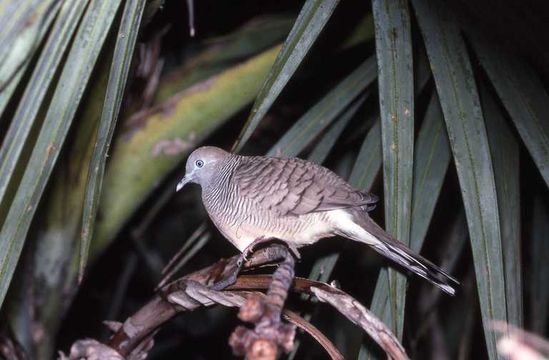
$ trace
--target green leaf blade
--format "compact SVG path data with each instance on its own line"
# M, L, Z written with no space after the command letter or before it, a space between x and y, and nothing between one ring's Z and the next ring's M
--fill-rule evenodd
M24 147L26 143L31 129L42 105L47 92L65 51L72 37L88 1L65 2L59 11L58 18L53 27L27 86L15 113L0 150L0 171L3 175L0 179L0 203L4 202L7 188Z
M381 128L380 119L376 118L372 126L362 144L349 177L349 183L358 189L369 192L381 167L382 162L381 135Z
M236 142L233 147L233 151L240 151L276 99L299 66L317 38L332 14L340 0L307 0L301 11L272 68L257 97L250 114Z
M0 53L0 92L5 89L6 85L14 79L14 75L21 66L27 61L45 33L44 30L49 24L48 17L55 14L55 10L58 4L52 0L42 1L38 0L14 2L8 5L8 10L0 15L0 27L2 30L0 37L0 49L5 50Z
M391 311L391 307L386 305L390 301L389 294L390 288L388 282L389 280L387 268L382 268L379 273L371 305L371 308L374 313L379 314L381 319L387 324L394 324ZM426 56L420 56L418 60L414 63L415 71L414 85L416 97L420 94L430 78L431 74L427 64ZM378 128L377 132L379 147L379 152L376 152L378 158L374 157L373 152L370 161L378 162L381 167L381 128L378 120ZM367 347L362 345L359 356L362 359L376 355L370 351ZM370 174L362 175L372 179L377 175L377 172ZM416 167L422 163L414 163L414 175L417 170ZM351 176L351 184L360 183L359 181L354 180ZM422 143L418 143L418 148L421 149L425 146ZM361 159L362 149L357 160ZM369 156L367 152L364 155Z
M375 80L377 72L376 71L375 58L372 56L351 73L300 118L295 123L284 135L270 150L267 155L271 156L279 154L283 154L286 156L296 156L324 129L331 124L334 119L368 86Z
M485 86L481 86L481 98L493 162L498 200L504 264L508 319L511 324L522 327L523 323L522 280L521 251L520 215L519 152L519 146L496 103L487 90Z
M3 85L0 86L0 116L2 115L14 93L20 85L20 81L26 72L35 51L48 31L51 23L57 15L60 6L60 2L53 3L48 7L43 7L44 4L48 5L48 2L43 2L43 4L35 9L36 13L30 15L30 19L23 22L30 25L32 34L29 36L23 36L23 39L15 39L15 42L28 43L20 45L18 51L13 51L12 46L6 44L6 42L0 40L0 49L8 49L3 54L9 54L8 58L3 60L8 66L0 65L0 71L6 78ZM2 27L4 21L0 19L0 28L3 29L2 34L6 34L5 28ZM20 5L18 1L11 2L17 7ZM25 35L29 35L29 31L21 31ZM30 14L22 14L18 13L15 18L19 15L25 16Z
M362 144L357 157L355 161L349 177L349 183L355 187L364 191L368 192L372 187L376 177L380 171L382 163L381 148L381 127L379 118L375 118L372 126L368 132ZM309 275L308 279L316 279L324 282L328 281L332 273L339 258L340 253L334 253L318 259L314 264ZM386 288L388 289L388 282L385 281Z
M16 266L32 219L57 159L85 89L93 68L121 1L109 1L111 2L92 1L79 29L59 81L59 85L54 94L45 119L28 164L0 233L0 307L3 301Z
M547 105L549 101L549 95L538 77L529 65L514 58L500 49L495 45L481 40L476 36L472 36L472 43L487 74L494 86L503 104L510 115L519 134L531 155L541 174L547 186L549 186L549 120L549 109Z
M530 247L530 255L532 259L531 271L529 272L530 288L530 307L529 311L530 315L531 328L536 332L542 334L547 329L548 321L547 316L540 316L540 314L546 314L549 306L549 289L546 285L549 281L549 273L546 262L549 255L549 225L548 219L549 217L549 209L546 202L543 199L542 194L539 190L536 191L533 203L531 228Z
M493 319L507 321L507 306L505 294L505 281L503 267L501 231L494 176L486 131L471 67L464 42L454 21L446 8L442 4L417 1L412 1L425 42L442 108L456 166L468 223L485 335L489 357L494 360L498 357L496 347L496 336L490 328L490 323Z
M354 116L366 99L368 94L365 94L361 96L352 104L343 113L339 118L326 133L311 152L307 160L320 164L321 164L325 161L336 142L349 122Z
M128 0L125 6L116 44L105 97L105 101L99 125L97 140L95 144L89 168L83 211L81 239L80 246L79 279L82 280L86 263L101 192L107 153L117 121L122 101L138 33L146 1L142 0Z
M410 248L415 252L419 253L429 226L450 160L450 151L441 111L436 94L434 94L429 104L416 141L416 150L414 154L413 174L414 178L412 201L412 221L410 235ZM388 304L390 300L389 295L389 278L387 269L381 269L372 300L371 308L385 323L390 324L394 321ZM362 347L360 353L360 359L371 358L374 354L366 347Z
M409 245L410 239L413 168L414 128L414 90L410 17L407 0L396 1L374 0L372 4L375 24L376 49L378 61L380 105L383 157L384 189L386 229L392 236L406 245ZM391 293L391 309L394 321L392 328L398 338L402 338L404 319L406 284L406 279L403 275L389 269Z
M450 148L438 96L435 92L432 96L427 108L416 142L416 147L414 165L414 173L411 234L410 248L416 253L420 252L427 233L444 180L451 158Z

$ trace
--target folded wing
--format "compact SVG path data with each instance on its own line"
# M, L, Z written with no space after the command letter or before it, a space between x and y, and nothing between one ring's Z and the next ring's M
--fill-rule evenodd
M292 215L296 216L314 212L326 211L335 209L359 207L369 211L378 200L376 196L355 189L333 172L319 165L296 158L287 159L258 157L243 157L241 163L234 172L233 178L242 196L252 200L263 208L271 211L280 216Z

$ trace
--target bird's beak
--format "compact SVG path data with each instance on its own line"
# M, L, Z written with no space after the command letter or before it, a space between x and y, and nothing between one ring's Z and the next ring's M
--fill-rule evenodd
M192 177L189 175L185 175L179 182L176 187L176 192L180 191L184 186L192 180Z

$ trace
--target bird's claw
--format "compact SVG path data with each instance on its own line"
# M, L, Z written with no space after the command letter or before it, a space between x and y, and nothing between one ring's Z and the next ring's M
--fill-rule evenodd
M256 239L245 248L242 252L236 264L240 270L246 262L250 259L254 252L257 245L270 240L270 239L263 237L261 237Z
M253 253L253 249L246 248L237 261L236 264L239 269L241 269L245 263L249 260L249 257L247 257Z
M242 268L245 263L250 260L254 253L257 246L262 244L274 241L279 241L285 244L291 252L296 259L300 260L300 254L296 246L292 244L285 241L274 238L266 237L259 237L247 246L242 252L237 262L237 267Z
M300 260L301 258L300 254L296 246L292 244L288 243L288 247L291 252L297 260Z
M238 275L244 266L254 255L255 249L258 245L276 240L277 239L269 238L262 237L255 240L245 248L239 256L235 263L235 269L230 274L219 281L211 285L210 289L220 291L232 285L236 282ZM296 259L300 259L300 255L296 247L289 243L283 242L287 248L292 254ZM270 260L274 260L272 257Z

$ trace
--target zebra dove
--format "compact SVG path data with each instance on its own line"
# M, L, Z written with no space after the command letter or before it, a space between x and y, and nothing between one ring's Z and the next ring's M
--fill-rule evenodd
M259 156L242 156L230 153L216 147L204 146L192 152L186 163L186 174L177 185L177 192L188 183L198 183L202 189L202 201L212 221L223 235L243 253L257 239L271 238L285 241L292 249L312 244L323 238L338 235L369 245L376 251L408 270L427 280L445 292L453 295L455 291L453 284L459 284L456 280L435 265L413 252L388 234L367 215L378 200L376 196L357 190L336 174L324 167L298 158L279 158Z

